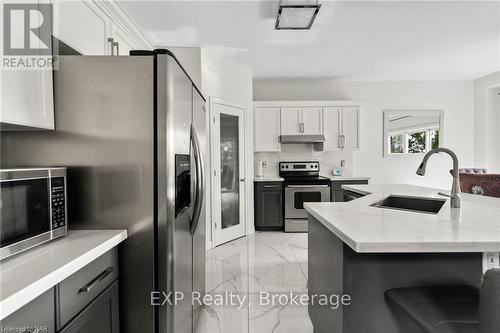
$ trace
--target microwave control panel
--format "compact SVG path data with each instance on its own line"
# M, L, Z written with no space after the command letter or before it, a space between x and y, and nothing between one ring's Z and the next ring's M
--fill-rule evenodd
M56 229L65 226L65 190L64 177L56 177L51 179L51 190L52 204L51 202L52 208L52 229Z

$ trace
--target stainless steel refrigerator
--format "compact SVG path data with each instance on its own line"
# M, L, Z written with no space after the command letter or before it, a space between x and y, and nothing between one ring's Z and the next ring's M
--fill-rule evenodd
M2 132L2 167L51 165L68 167L68 225L70 229L99 229L120 228L127 229L129 237L120 247L119 257L120 313L120 332L191 333L201 308L192 306L191 291L204 292L205 248L205 222L206 216L203 166L207 157L207 121L204 98L173 54L165 50L136 52L134 56L117 57L101 56L62 56L59 60L59 69L54 72L56 130L52 132ZM178 305L151 306L152 291L182 291L187 295Z

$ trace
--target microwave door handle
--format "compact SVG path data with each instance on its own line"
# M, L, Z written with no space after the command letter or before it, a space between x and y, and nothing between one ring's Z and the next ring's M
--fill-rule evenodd
M196 172L195 195L194 210L191 224L190 229L191 234L193 235L195 231L199 221L203 200L205 188L204 187L204 167L203 163L198 139L195 128L193 124L191 125L190 137L194 155Z

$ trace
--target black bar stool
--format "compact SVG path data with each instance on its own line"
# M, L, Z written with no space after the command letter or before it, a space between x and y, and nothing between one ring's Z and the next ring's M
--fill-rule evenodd
M400 326L401 333L500 333L500 269L493 269L486 272L483 278L482 288L481 292L477 288L470 286L440 286L405 288L390 289L385 292L386 301L392 310Z

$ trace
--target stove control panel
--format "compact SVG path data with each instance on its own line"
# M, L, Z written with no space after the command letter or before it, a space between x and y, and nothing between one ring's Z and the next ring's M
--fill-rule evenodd
M302 171L311 172L309 171L318 172L319 170L319 162L315 161L301 161L299 162L280 162L279 165L280 171L291 171L304 172Z

